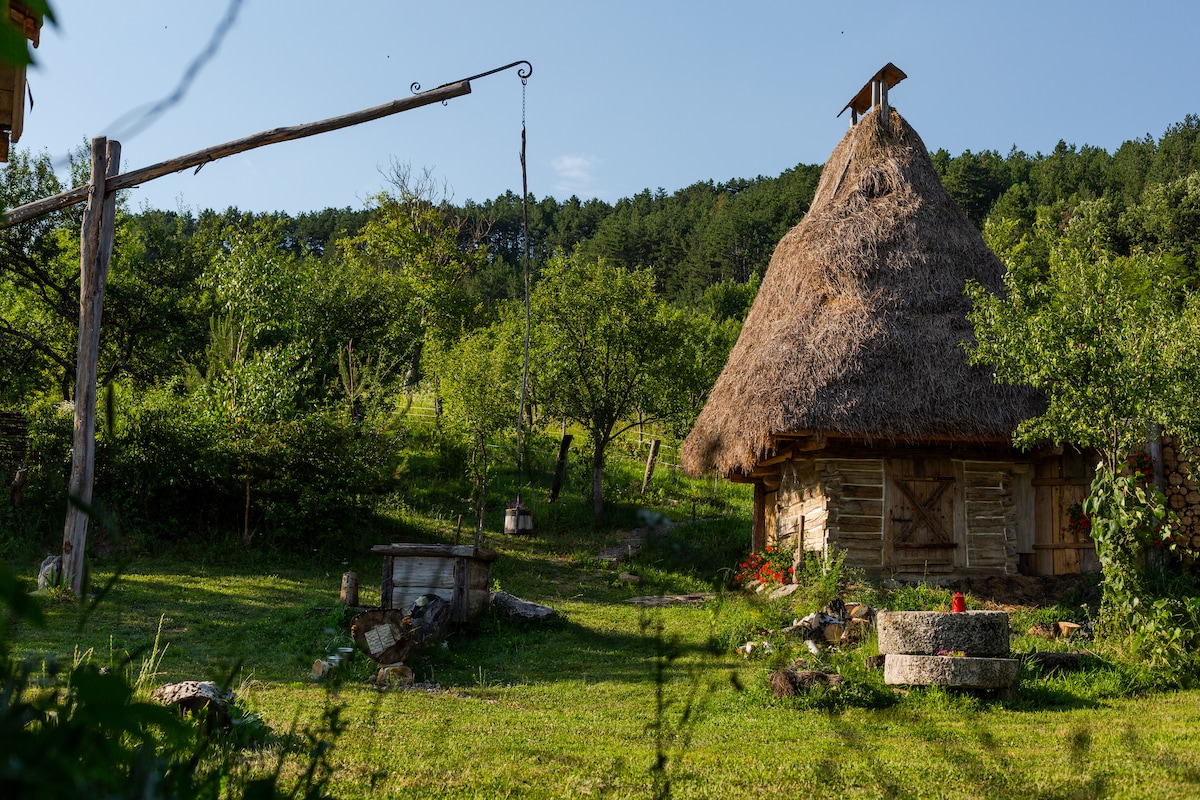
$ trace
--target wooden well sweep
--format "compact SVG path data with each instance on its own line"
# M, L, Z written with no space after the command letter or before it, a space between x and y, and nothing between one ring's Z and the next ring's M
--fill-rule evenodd
M477 617L489 604L491 564L498 558L495 552L472 546L394 543L374 546L371 551L384 557L381 593L381 607L398 609L410 605L420 596L430 594L439 596L451 603L451 619L456 622L464 622Z

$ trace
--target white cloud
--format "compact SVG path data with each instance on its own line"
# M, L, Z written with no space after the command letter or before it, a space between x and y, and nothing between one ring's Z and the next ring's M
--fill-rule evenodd
M551 165L556 175L555 192L565 195L578 195L582 197L588 197L593 193L591 188L594 180L594 172L600 163L598 157L583 155L560 155L551 160Z

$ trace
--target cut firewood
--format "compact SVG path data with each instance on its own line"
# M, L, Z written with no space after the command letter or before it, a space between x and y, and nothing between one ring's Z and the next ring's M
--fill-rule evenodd
M452 607L448 601L436 595L429 594L418 597L410 609L369 608L354 618L351 627L352 636L361 649L374 661L381 664L401 663L406 659L413 648L436 643L442 639L450 622Z
M378 663L388 664L403 662L415 643L413 619L410 615L396 609L370 608L355 617L351 626L351 633L356 643L370 658Z

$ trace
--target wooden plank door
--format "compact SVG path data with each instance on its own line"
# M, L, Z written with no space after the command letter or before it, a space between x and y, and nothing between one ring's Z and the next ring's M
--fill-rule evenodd
M1060 456L1041 462L1037 468L1038 475L1033 479L1037 519L1034 547L1038 573L1044 575L1059 575L1098 571L1099 567L1089 535L1070 531L1071 509L1088 495L1094 470L1089 455L1068 450Z
M944 573L954 571L956 543L954 527L956 484L953 467L949 459L892 459L887 462L888 507L886 549L889 565L894 571L913 573Z

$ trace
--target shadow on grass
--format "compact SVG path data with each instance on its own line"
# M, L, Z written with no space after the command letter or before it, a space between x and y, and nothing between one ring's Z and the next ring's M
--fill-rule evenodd
M643 624L635 631L602 630L562 618L544 623L524 623L490 612L474 625L461 630L450 638L448 648L431 650L410 664L421 678L424 670L431 669L441 683L449 681L462 685L476 683L479 669L495 682L518 684L541 684L578 681L591 682L597 681L648 684L653 682L652 663L657 651L653 632L649 625L650 615L642 615ZM701 671L728 672L729 668L716 654L710 641L687 641L666 633L661 646L671 654L673 661Z
M819 761L816 774L827 775L830 789L844 783L861 791L867 785L884 797L899 798L919 795L991 797L1032 797L1058 800L1108 797L1120 787L1113 785L1114 760L1135 763L1138 774L1152 775L1160 769L1167 777L1157 776L1141 790L1153 792L1152 786L1194 787L1179 796L1196 796L1200 790L1200 772L1189 752L1181 758L1178 738L1167 731L1160 737L1137 730L1138 720L1128 720L1118 730L1102 721L1069 723L1068 730L1039 750L1036 743L1022 740L1008 729L1009 719L964 707L961 713L947 716L945 707L927 710L909 707L886 711L885 740L842 716L833 714L823 717L834 737L835 753L854 753L853 774L847 774L846 758L827 757ZM1098 708L1097 704L1075 698L1057 710Z

